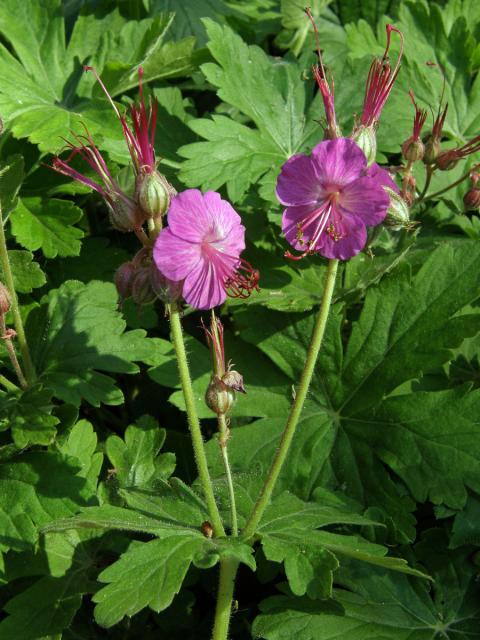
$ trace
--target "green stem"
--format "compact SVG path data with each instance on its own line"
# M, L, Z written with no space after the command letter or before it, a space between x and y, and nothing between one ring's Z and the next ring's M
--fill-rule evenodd
M232 604L236 574L239 562L231 558L226 558L220 561L220 567L219 588L217 598L214 627L212 635L212 640L227 640L230 621Z
M231 514L231 524L232 536L238 536L238 528L236 504L232 476L229 462L227 446L230 433L225 415L223 414L218 414L219 440L219 444L221 453L226 476L229 494Z
M15 348L13 344L11 336L8 334L4 316L3 314L0 314L0 337L4 340L6 349L10 359L11 363L21 387L23 389L27 388L28 385L19 362L16 353Z
M0 385L2 385L7 391L11 391L15 392L19 390L19 388L13 383L0 373Z
M5 283L10 293L11 309L13 315L16 333L24 367L26 380L29 386L34 382L36 376L34 366L31 357L26 338L17 297L7 249L2 212L0 206L0 260L5 280Z
M212 526L216 536L224 536L225 532L215 499L208 467L200 425L196 409L194 394L188 365L179 311L175 304L170 304L168 308L170 320L171 336L177 359L178 367L186 408L188 421L196 463L200 480L206 501Z
M336 275L338 266L338 260L330 260L328 266L322 301L308 350L304 367L294 401L278 448L268 474L254 508L243 532L243 537L248 539L253 536L265 510L268 505L276 482L288 453L304 403L313 374L316 362L322 342L333 295Z
M432 177L434 172L434 168L433 165L427 165L426 170L426 178L424 187L417 201L417 203L422 201L424 199L430 185Z
M470 176L470 174L476 169L473 167L456 181L447 187L425 197L419 199L419 201L423 199L428 200L435 198L455 187L461 183Z

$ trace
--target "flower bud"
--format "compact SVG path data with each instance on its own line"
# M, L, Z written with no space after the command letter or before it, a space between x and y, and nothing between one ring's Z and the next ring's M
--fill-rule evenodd
M246 393L243 380L243 376L238 372L233 370L229 370L222 376L222 380L226 386L235 391L241 392L242 393Z
M140 227L145 220L145 216L141 209L129 198L118 198L107 203L109 208L109 217L112 227L121 232L129 232Z
M402 228L408 228L410 225L410 218L409 209L404 198L393 190L387 187L383 187L390 197L390 204L387 211L387 215L385 219L385 224L394 230L398 230Z
M0 315L4 315L10 310L11 302L10 294L8 290L4 284L0 282Z
M367 126L361 125L353 129L352 138L362 150L366 157L368 167L375 161L377 150L376 134L373 126Z
M138 175L136 189L137 199L142 209L148 217L156 218L165 214L168 210L172 196L176 193L164 176L157 171L149 173L142 173Z
M114 282L121 301L124 301L132 295L132 283L135 272L135 266L133 262L129 261L120 266L115 273L114 278Z
M151 285L151 273L150 266L138 268L133 278L131 288L131 296L135 303L139 305L146 305L152 303L156 298L156 294Z
M432 136L430 136L425 143L423 161L425 165L434 165L440 153L441 147L440 143L437 139Z
M207 405L212 411L218 415L224 415L228 413L233 406L235 401L235 391L227 386L218 376L212 376L205 395L205 400Z
M480 188L475 187L471 187L464 196L463 200L465 207L466 211L473 210L480 210Z
M166 304L174 302L181 297L183 289L183 281L173 281L166 278L158 269L154 263L151 264L151 286L157 297Z
M410 138L404 142L402 146L402 153L404 157L407 161L412 163L423 159L425 152L425 146L420 139L414 139Z

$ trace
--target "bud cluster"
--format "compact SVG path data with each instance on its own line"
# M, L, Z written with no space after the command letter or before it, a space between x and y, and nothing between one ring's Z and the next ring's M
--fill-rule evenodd
M137 305L146 305L152 303L158 298L165 303L172 303L180 297L182 292L182 282L172 282L160 274L153 261L151 248L143 247L134 257L131 261L123 263L117 270L114 277L114 281L119 295L120 303L131 297Z

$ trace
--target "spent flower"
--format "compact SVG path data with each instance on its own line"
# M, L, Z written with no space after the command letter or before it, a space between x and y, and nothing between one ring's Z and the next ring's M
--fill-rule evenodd
M463 159L476 152L480 151L480 134L462 146L455 149L447 150L439 154L436 160L436 167L442 171L446 171L455 167L459 160Z
M168 214L168 228L163 229L156 240L153 253L155 262L160 272L168 279L174 281L183 281L183 296L187 303L197 309L210 309L223 303L227 296L245 298L258 288L259 273L247 262L239 257L245 246L245 229L239 216L229 203L222 199L218 193L209 191L204 194L193 188L180 193L172 199Z
M410 89L409 95L415 109L415 113L413 127L413 134L402 144L402 152L404 157L407 161L412 163L423 159L425 148L420 136L427 117L427 111L418 107L413 93Z
M88 131L85 129L85 135L78 135L72 132L75 143L65 140L70 152L69 156L65 159L55 156L52 162L52 168L56 171L73 179L85 185L99 193L105 201L108 207L112 226L118 230L125 232L139 229L145 220L145 215L135 201L124 192L111 174L106 163ZM82 174L70 165L73 159L79 154L100 178L98 182Z
M310 156L299 154L292 157L283 165L277 184L276 193L280 202L287 207L283 213L282 228L288 242L302 254L295 256L287 251L286 256L296 260L312 253L318 253L325 257L346 260L357 254L365 245L367 238L366 227L379 225L385 218L390 201L384 187L398 190L387 171L375 164L368 169L365 155L356 143L348 138L339 138L321 142L314 148Z
M330 85L327 76L323 60L319 40L318 31L311 11L308 7L305 11L313 26L316 44L318 63L312 67L313 73L321 94L325 110L326 118L325 139L332 139L340 136L341 134L336 118L334 102L334 85L333 78L330 78Z
M96 70L92 67L86 66L85 70L93 73L113 108L121 124L124 136L131 158L136 180L136 194L138 202L149 217L154 217L162 215L167 212L171 197L177 193L163 175L158 172L154 146L156 125L158 113L158 104L156 100L150 100L149 108L146 107L143 89L143 68L138 68L140 98L139 105L133 103L130 108L131 119L133 124L133 131L129 126L125 116L121 114Z
M401 31L391 24L386 24L387 44L382 58L374 58L370 67L366 83L364 101L362 113L355 125L351 136L359 145L366 155L368 164L374 163L376 152L376 131L381 113L392 90L395 81L398 75L403 54L403 35ZM394 68L390 65L388 53L390 48L392 31L399 35L401 41L400 50Z

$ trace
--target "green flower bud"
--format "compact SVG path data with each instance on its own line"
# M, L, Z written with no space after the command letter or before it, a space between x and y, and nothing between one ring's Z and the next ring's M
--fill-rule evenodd
M368 167L375 161L377 150L376 134L374 126L358 125L360 126L355 127L352 134L352 138L362 150L366 157Z
M415 162L423 159L425 152L425 146L420 139L414 139L410 138L402 144L402 153L405 159L409 162Z
M165 214L168 210L172 196L176 193L164 176L157 171L149 173L140 174L137 179L137 199L142 209L148 217L156 218Z
M394 230L398 230L402 228L407 228L411 227L409 209L403 197L388 187L384 187L390 198L390 203L385 220L385 224Z

